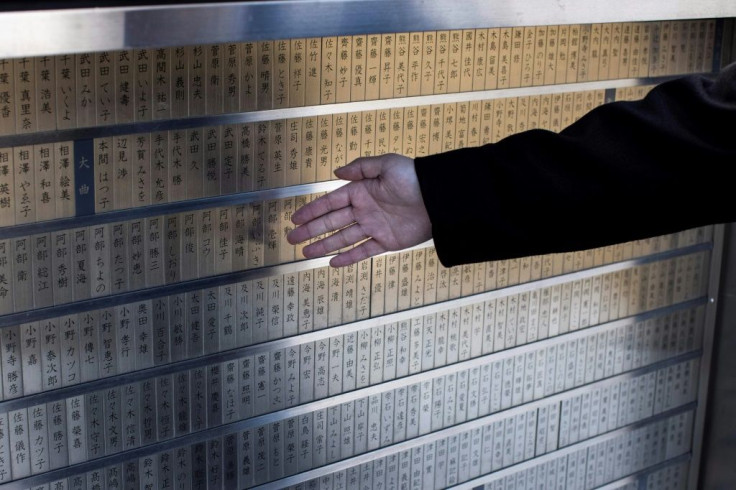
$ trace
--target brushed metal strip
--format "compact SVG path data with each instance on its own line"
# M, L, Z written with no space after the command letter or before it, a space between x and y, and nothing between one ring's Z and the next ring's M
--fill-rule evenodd
M699 472L703 446L703 438L708 397L709 383L715 337L715 330L718 306L716 301L719 292L721 268L723 253L725 225L718 225L714 227L713 244L713 249L710 255L709 278L707 294L708 298L704 326L702 350L703 354L699 376L698 396L699 404L695 414L693 429L692 470L689 475L688 488L695 490L698 486Z
M136 208L125 209L90 215L57 219L52 221L31 223L0 228L0 240L43 233L49 233L62 230L118 222L216 207L241 205L255 202L286 198L315 193L330 192L344 185L347 181L337 180L329 181L240 193L159 204Z
M344 402L343 395L332 398L213 428L124 452L18 480L0 486L0 490L22 490L115 464L184 446L200 443L207 440L297 416ZM257 487L262 490L281 488L307 481L324 474L338 471L382 457L444 438L450 435L469 430L549 404L590 392L597 388L605 387L672 364L673 359L648 366L522 405L517 406L400 443L366 453ZM595 437L553 452L558 456L611 439L648 424L694 409L697 402L691 402L619 429ZM696 352L678 356L678 363L699 357L700 353ZM368 396L362 392L361 397ZM391 385L392 381L383 385Z
M440 0L407 0L400 2L388 0L345 0L337 1L299 0L283 0L184 5L55 10L6 13L2 15L4 28L0 32L0 57L11 57L77 53L82 52L258 40L426 30L584 23L645 21L653 20L725 17L736 16L736 7L732 2L721 0L702 0L698 2L683 2L619 0L614 9L606 0L562 0L552 3L545 0L514 0L499 2L466 0L460 9L457 4Z
M678 78L680 76L661 76L657 77L634 78L558 84L552 85L452 93L320 105L236 113L175 119L70 129L0 136L0 147L6 147L97 138L139 133L258 122L374 110L386 110L399 108L515 97L552 94L576 91L611 89L657 84Z
M515 473L529 469L555 458L548 458L543 460L547 455L535 458L478 478L450 488L454 490L471 490L477 486L486 484L493 481L499 480ZM658 463L597 488L597 490L613 490L618 489L625 484L645 481L646 477L662 469L690 460L690 452L671 459ZM556 454L557 458L563 454Z
M179 294L194 290L215 287L231 283L296 272L329 265L329 257L319 258L250 270L236 272L128 292L106 297L102 297L0 316L0 328L35 321L96 309L107 308L123 304L152 299L164 296ZM597 275L620 271L637 266L712 249L712 244L708 242L677 249L543 279L449 301L402 311L394 314L370 318L361 322L372 322L376 325L388 322L401 321L419 314L428 314L435 313L449 307L460 307L483 300L488 300L507 295L521 293L558 284L564 282L589 278ZM425 242L415 248L429 246L430 242Z
M261 353L277 351L339 335L347 334L372 328L374 323L364 322L355 323L308 333L298 336L240 348L213 354L118 375L18 398L0 401L0 412L10 411L102 390L141 381L155 377L167 375L251 356ZM494 360L507 359L536 350L543 346L558 345L590 335L590 328L595 328L597 332L608 332L624 325L643 321L705 304L705 298L689 301L628 317L555 336L452 364L388 382L394 389L425 380L428 376L422 376L427 373L434 377L453 373L485 364L491 356ZM358 398L383 391L383 389L371 390L372 388L386 386L386 382L361 389ZM323 402L345 396L347 402L356 399L356 390L323 400Z
M323 475L336 472L381 458L448 437L452 435L483 426L494 421L498 414L503 413L505 418L520 411L514 409L510 409L504 412L480 418L407 441L383 448L297 475L254 487L254 490L274 490L308 481ZM621 436L652 423L692 410L696 407L696 403L692 402L626 426L546 454L490 474L496 476L503 472L514 473L520 469L526 464L534 465L555 459ZM472 480L473 485L465 486L471 482L451 488L473 489L478 485L477 480ZM533 403L524 407L528 410ZM543 400L548 401L555 397L551 397Z

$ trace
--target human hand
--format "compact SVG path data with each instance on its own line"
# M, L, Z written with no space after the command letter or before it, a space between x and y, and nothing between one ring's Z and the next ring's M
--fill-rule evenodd
M346 266L384 252L398 250L416 245L431 238L431 224L424 204L412 159L398 154L388 154L380 156L360 158L334 172L337 177L352 182L304 206L292 214L292 222L298 226L286 236L291 245L328 233L332 234L304 247L304 257L313 258L362 242L355 247L340 253L331 259L330 265L334 267Z

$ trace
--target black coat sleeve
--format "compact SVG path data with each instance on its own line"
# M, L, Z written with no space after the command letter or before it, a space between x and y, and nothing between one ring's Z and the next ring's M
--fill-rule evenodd
M610 103L595 109L558 134L544 130L533 130L513 135L497 143L475 148L468 148L416 159L416 170L432 226L433 236L440 260L447 266L545 253L580 250L673 232L706 224L736 220L736 204L732 199L731 169L736 167L736 63L724 69L715 80L702 76L686 77L659 85L641 101Z

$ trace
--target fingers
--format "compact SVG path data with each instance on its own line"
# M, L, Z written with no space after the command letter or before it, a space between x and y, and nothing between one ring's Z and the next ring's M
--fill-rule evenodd
M302 225L331 212L336 211L350 205L349 187L344 186L323 196L295 211L292 216L292 222L297 225ZM369 157L359 158L347 165L336 170L335 173L340 179L355 181L359 180L376 178L380 176L385 166L386 160L384 155L380 157Z
M320 217L330 212L339 210L350 205L349 193L345 186L344 186L317 199L295 211L292 215L292 222L297 225L301 225Z
M312 258L322 256L334 251L353 245L368 238L359 225L354 224L335 233L327 237L307 246L303 248L303 253L306 258Z
M382 157L363 157L355 160L349 164L335 170L335 175L341 179L353 181L376 178L382 173L384 166L386 160Z
M333 267L341 267L353 264L370 257L386 252L386 249L373 239L369 239L356 247L337 255L330 260L330 265Z
M292 244L297 244L324 234L333 232L341 229L349 225L355 221L353 211L351 207L344 207L344 208L334 211L312 220L292 230L287 236L287 240Z

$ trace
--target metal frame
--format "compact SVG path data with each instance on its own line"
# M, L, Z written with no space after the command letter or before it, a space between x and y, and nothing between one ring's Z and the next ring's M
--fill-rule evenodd
M199 358L109 378L0 403L0 408L7 411L91 392L153 376L168 374L204 365L214 360L226 361L258 352L274 350L335 335L348 333L378 325L400 321L420 314L427 314L451 307L459 307L481 301L625 269L629 267L710 249L712 245L708 243L565 274L397 313L278 340ZM0 486L0 490L26 488L78 474L95 468L149 455L183 445L197 443L219 436L285 419L390 390L411 385L432 378L483 365L493 360L505 359L538 349L540 345L557 345L590 334L590 329L586 328L427 371L308 403L295 407L265 414L131 450L19 480ZM274 488L283 484L291 484L293 478L303 482L311 479L314 472L324 473L325 468L343 469L386 452L400 451L407 444L413 447L427 442L431 438L443 437L492 420L569 397L603 386L689 360L704 358L704 348L688 352L645 366L502 411L414 439L337 462L327 466L291 477L287 482L282 480L270 483L262 488ZM627 323L641 321L676 311L706 304L708 298L702 297L693 300L594 326L596 331L608 331ZM638 427L637 423L580 443L575 448L586 447L610 436ZM672 410L678 411L700 408L700 404L695 402ZM694 425L693 434L697 441L696 431L698 427ZM660 413L648 421L659 420Z
M391 0L285 0L185 5L15 12L2 14L3 28L0 32L0 58L59 54L223 42L252 41L290 37L308 37L425 30L512 26L641 21L667 19L711 18L736 16L736 3L720 0L705 0L690 2L619 0L614 9L607 0L515 0L492 2L481 0L465 0L461 9L456 3L439 0L406 0L399 2Z
M721 0L683 2L620 0L613 9L607 0L562 0L552 3L542 0L514 0L488 3L482 0L466 0L461 8L443 0L283 0L210 4L14 12L0 14L4 26L0 33L0 58L78 53L82 52L286 38L463 28L641 21L736 17L736 2ZM691 453L664 462L603 487L627 481L642 481L655 470L690 459L689 488L697 488L713 346L723 244L723 226L716 226L712 245L704 244L576 272L302 335L143 371L146 377L203 365L215 359L227 359L359 329L461 305L600 274L712 248L702 349L410 440L344 460L259 487L269 488L306 481L327 471L336 471L483 424L491 420L590 390L598 386L687 359L700 358L698 397L694 402L458 486L470 488L531 465L593 445L669 415L695 409ZM193 118L171 121L120 125L0 137L0 147L146 131L238 123L345 112L591 89L627 87L664 81L660 78L583 83L374 101ZM0 489L22 489L92 469L228 433L335 404L337 400L350 400L488 361L488 355L285 410L275 412L4 484ZM0 317L0 328L26 321L120 304L232 282L327 265L327 259L318 259L223 275ZM134 211L144 216L332 190L340 183L333 181L246 194L224 196L156 206ZM1 229L0 238L50 231L49 225L57 229L130 219L131 210ZM9 409L107 386L144 376L134 373L1 403L0 407ZM494 358L516 355L544 343L561 342L588 332L583 330L492 354ZM600 325L604 330L641 317L667 313L659 310ZM662 309L666 311L703 304L702 299Z
M677 76L661 76L572 83L527 87L523 87L419 96L351 102L227 114L109 125L0 136L0 147L19 146L123 135L145 132L154 132L195 128L210 126L250 123L375 110L383 110L451 103L483 101L504 98L556 94L574 91L609 90L647 85L653 85L680 78ZM710 72L701 75L712 75Z
M480 101L504 98L554 94L580 91L607 90L607 95L615 89L657 84L676 79L677 75L660 77L637 78L504 89L388 99L228 114L211 116L115 125L0 136L0 148L106 137L139 133L269 121L374 110L383 110L451 103ZM292 197L313 193L329 192L342 185L343 181L332 180L284 187L157 204L139 208L121 209L89 215L55 219L50 221L0 227L0 240L41 233L46 233L84 226L89 226L172 213L186 212L212 207L236 205L259 201Z
M253 490L277 490L296 484L306 482L322 475L347 469L353 466L378 459L386 456L442 439L446 437L491 423L499 418L505 418L555 400L561 400L567 395L572 397L600 385L595 383L584 387L580 391L572 390L521 406L515 407L483 417L390 446L382 448L296 475L254 487ZM615 438L655 422L692 410L697 405L693 402L655 415L626 426L562 448L511 466L451 488L470 490L485 482L494 480L501 474L505 475L558 458ZM613 382L614 378L608 378Z
M709 271L709 280L707 293L708 301L704 325L701 369L699 375L698 398L698 406L696 410L693 429L692 461L688 488L697 489L700 475L700 460L702 455L705 418L707 410L708 393L715 337L715 329L718 309L716 301L720 285L724 240L725 225L718 225L714 227L713 243Z
M98 391L155 377L173 374L214 364L236 360L245 357L263 353L268 353L340 335L349 334L427 314L425 310L419 311L410 311L301 334L296 336L211 354L175 363L165 364L146 369L100 379L14 399L0 401L0 412L6 412ZM646 312L639 314L542 339L440 367L413 375L358 389L361 394L358 398L386 390L386 382L393 389L423 381L430 372L433 376L449 374L485 364L490 355L495 360L503 360L537 350L540 344L547 346L555 346L590 335L591 328L595 328L597 332L608 332L628 324L637 323L683 310L692 309L707 303L705 298L700 298ZM355 399L354 390L320 400L325 408ZM439 311L460 307L456 301L439 303L443 308ZM473 297L473 303L486 301L490 298L485 294L482 298ZM349 395L347 399L340 398ZM290 413L289 417L297 415Z
M309 269L328 266L330 257L320 258L300 261L287 264L224 274L138 290L85 300L0 316L0 328L96 309L105 308L177 294L276 275L303 271ZM444 309L449 304L459 307L479 301L483 298L491 299L500 296L527 292L537 288L542 288L565 282L592 277L597 275L620 271L635 266L704 251L710 250L712 246L709 242L700 244L582 270L507 287L442 303L438 303L384 316L376 317L360 322L378 322L382 323L400 321L418 314L428 314ZM430 246L433 242L429 241L412 248L411 250Z
M642 488L646 488L646 481L647 477L662 469L682 463L690 461L691 454L685 454L651 466L640 471L597 488L597 490L613 490L618 489L627 484L636 483ZM508 468L503 469L491 474L492 478L487 478L481 477L450 488L456 490L472 490L480 485L487 484L505 477L535 466L533 463L546 462L553 458L545 458L546 454L535 459L523 462ZM558 457L563 454L549 453Z
M345 184L345 181L333 180L329 181L239 193L158 204L137 208L122 209L90 215L56 219L48 222L38 222L21 225L17 225L0 228L0 240L29 236L42 233L49 233L76 228L119 222L124 222L137 219L188 212L203 209L230 206L236 206L255 202L286 198L332 191Z
M106 466L118 464L128 460L140 458L178 447L195 444L214 438L297 416L332 406L331 400L339 400L338 404L372 395L465 369L489 360L492 354L458 364L414 375L295 407L212 428L115 454L16 480L0 486L0 490L24 490ZM282 488L307 481L327 473L338 471L391 454L415 447L524 412L573 397L663 368L700 357L701 351L697 350L575 388L569 389L544 398L519 405L424 435L348 458L256 487L261 490ZM634 423L559 449L528 461L534 463L567 454L618 436L654 422L695 409L698 402L691 402L654 415ZM517 469L521 463L512 467ZM495 472L487 476L499 474Z

